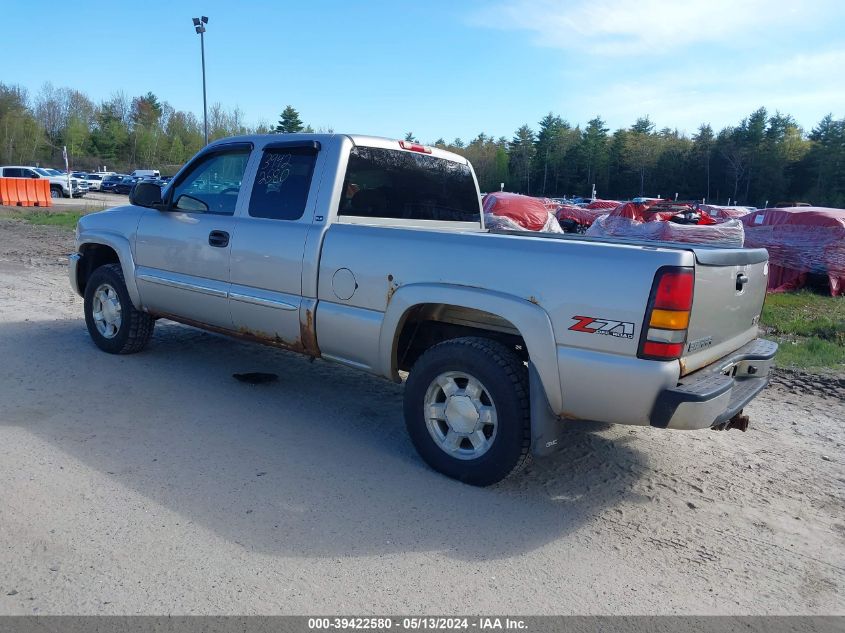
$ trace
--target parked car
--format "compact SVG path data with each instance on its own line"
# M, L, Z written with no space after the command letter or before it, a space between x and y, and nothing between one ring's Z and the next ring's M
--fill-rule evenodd
M49 180L50 186L51 197L56 198L67 197L83 197L87 189L82 188L79 179L71 177L70 182L70 189L68 186L68 178L66 174L57 175L52 172L56 171L43 168L24 166L5 166L0 168L0 177L23 178L45 178Z
M84 172L71 172L71 176L78 179L80 189L86 192L90 191L90 184L87 178L88 174Z
M86 326L95 344L107 353L126 354L142 351L160 317L329 360L401 383L405 371L404 412L409 436L422 458L437 471L473 485L491 485L563 444L563 430L585 420L676 429L745 428L742 408L767 385L777 345L757 338L769 267L766 250L652 242L644 245L566 234L485 231L474 172L465 157L415 143L363 136L303 134L292 137L257 135L216 141L195 155L165 190L150 181L136 184L128 205L81 217L69 271L71 287L83 297ZM558 270L580 270L583 274L546 274ZM218 182L237 182L237 187L214 188Z
M101 192L110 192L114 193L116 187L122 180L126 176L118 174L113 175L105 176L101 183Z
M90 191L91 190L100 190L102 180L102 176L97 174L82 172L73 172L72 175L79 178L81 183L86 183Z
M114 193L125 194L129 194L134 186L141 179L136 177L130 176L125 176L118 182L117 182L113 189Z
M86 180L89 186L89 189L98 191L101 190L101 186L103 178L102 175L92 173L87 175Z
M133 171L130 175L136 177L151 177L156 178L160 177L160 173L158 170L142 169L138 169Z

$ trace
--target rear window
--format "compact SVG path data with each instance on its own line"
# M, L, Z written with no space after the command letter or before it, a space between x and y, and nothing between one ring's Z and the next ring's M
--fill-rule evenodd
M350 154L338 215L362 217L471 222L478 222L480 218L479 198L469 166L429 155L415 152L366 147L355 147Z

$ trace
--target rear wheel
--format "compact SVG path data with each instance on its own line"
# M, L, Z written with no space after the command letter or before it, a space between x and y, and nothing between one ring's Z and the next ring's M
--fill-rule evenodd
M423 459L438 472L472 485L485 486L493 484L522 469L529 461L530 427L527 368L514 352L498 342L479 337L466 337L443 342L426 351L414 365L406 382L404 405L405 420L412 442Z
M86 324L90 335L95 344L104 351L115 354L127 354L139 352L146 346L152 334L155 321L150 315L136 309L132 303L127 291L121 266L117 264L107 264L96 269L87 281L84 298L84 309Z

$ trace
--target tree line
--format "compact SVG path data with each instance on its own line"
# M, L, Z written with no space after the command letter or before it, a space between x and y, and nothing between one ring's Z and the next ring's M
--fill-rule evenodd
M528 123L518 128L510 139L482 133L470 141L438 139L428 143L466 156L475 168L482 191L505 190L545 197L590 196L594 186L600 198L626 199L638 195L674 197L759 206L784 201L806 201L818 205L845 207L845 120L828 115L807 133L792 116L759 108L736 124L717 131L703 123L691 137L672 128L658 129L648 117L638 118L632 126L612 131L600 116L583 126L571 125L558 114L548 113L533 129ZM172 174L204 145L202 120L192 113L175 109L151 92L131 98L120 91L98 104L79 91L46 84L33 96L22 87L0 83L0 164L37 164L60 167L63 146L67 146L72 169L91 170L104 165L116 171L153 167ZM209 140L240 134L255 133L314 131L289 104L281 114L278 124L245 125L243 112L214 103L209 110ZM410 131L405 140L417 140Z
M449 143L440 138L433 144L466 156L474 166L482 191L498 191L502 182L506 190L545 197L590 196L594 185L600 198L627 199L637 196L659 196L691 200L758 206L785 201L806 201L815 205L845 208L845 120L827 115L807 134L791 116L759 108L734 126L728 126L717 132L708 124L702 124L691 137L671 128L658 129L648 117L638 118L632 126L611 131L600 117L590 120L584 128L571 125L557 114L548 113L533 130L528 124L519 127L511 139L480 134L467 144L458 138Z

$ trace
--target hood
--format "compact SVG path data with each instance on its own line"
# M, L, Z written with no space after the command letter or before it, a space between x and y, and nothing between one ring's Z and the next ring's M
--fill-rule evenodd
M138 219L145 208L129 205L125 205L82 216L78 223L78 231L82 233L89 231L97 231L116 232L124 235L132 233L137 225Z

